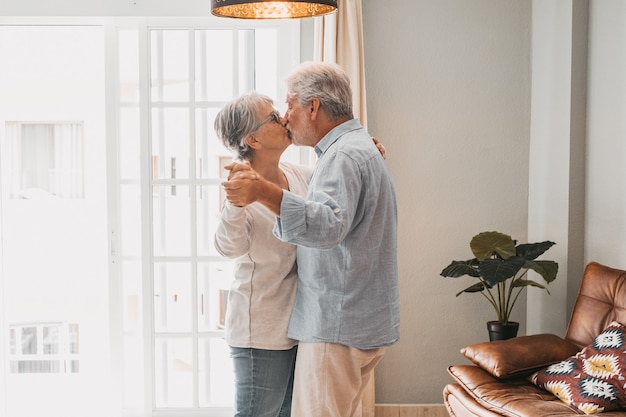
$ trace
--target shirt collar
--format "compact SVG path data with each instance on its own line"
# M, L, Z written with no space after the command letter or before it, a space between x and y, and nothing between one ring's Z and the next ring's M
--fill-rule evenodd
M315 145L314 149L318 158L327 151L328 148L333 144L342 136L346 133L350 132L355 130L362 129L360 122L355 118L341 124L337 126L330 131Z

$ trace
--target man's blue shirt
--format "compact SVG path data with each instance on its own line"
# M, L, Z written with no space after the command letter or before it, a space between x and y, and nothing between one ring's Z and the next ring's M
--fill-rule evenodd
M338 126L329 132L314 148L319 158L305 199L284 190L280 214L273 232L280 239L298 245L297 258L299 279L296 300L289 327L289 337L306 342L330 342L365 349L391 345L399 339L399 302L397 268L397 209L395 191L386 163L370 137L357 120L353 119Z

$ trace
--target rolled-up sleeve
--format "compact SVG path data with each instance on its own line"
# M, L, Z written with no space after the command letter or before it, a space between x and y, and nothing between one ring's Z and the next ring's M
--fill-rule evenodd
M276 237L284 241L288 241L301 234L305 233L306 229L306 215L305 208L306 204L304 199L288 191L283 191L283 196L281 204L281 217L277 218L274 229L274 233Z
M275 236L284 241L308 247L326 249L331 248L339 244L345 237L355 216L356 204L360 199L361 181L358 167L350 157L342 153L338 153L320 162L318 168L326 174L321 178L316 178L310 187L306 200L284 190L281 205L281 216L277 219L274 230Z

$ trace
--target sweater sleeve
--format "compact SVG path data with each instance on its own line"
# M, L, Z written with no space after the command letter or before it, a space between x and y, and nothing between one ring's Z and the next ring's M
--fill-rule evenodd
M221 255L227 258L236 258L248 253L250 246L251 223L245 207L236 207L225 200L220 219L215 235L214 243L217 250Z

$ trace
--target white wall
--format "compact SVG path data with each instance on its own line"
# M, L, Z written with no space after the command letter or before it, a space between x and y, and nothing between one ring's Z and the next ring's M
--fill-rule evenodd
M438 276L449 261L470 259L469 240L477 233L489 230L505 232L522 242L526 240L527 224L529 128L530 124L530 42L531 6L529 1L402 0L391 3L364 0L363 5L369 130L384 142L388 152L388 160L398 191L400 224L399 247L401 301L401 342L389 349L376 374L376 398L378 403L441 403L443 386L452 379L446 373L446 365L466 362L459 352L464 345L488 340L486 321L495 319L495 313L480 294L464 294L455 299L455 294L475 282L463 278L455 279ZM516 318L524 324L525 305L522 299L516 309Z
M552 332L563 335L580 284L581 274L585 264L594 261L626 270L626 193L626 115L626 4L622 1L578 1L562 0L550 2L535 0L533 4L533 70L531 142L530 188L529 205L529 237L538 238L552 233L568 244L557 249L561 268L560 277L552 296L533 291L528 294L528 329L530 333Z
M528 307L518 309L526 326L520 334L552 331L563 336L585 263L593 260L626 270L626 39L626 4L621 0L488 1L406 1L390 3L364 2L366 70L370 130L386 143L400 199L400 261L402 300L402 341L390 350L377 371L377 403L418 403L441 402L441 388L452 379L446 375L446 365L466 362L458 351L462 346L486 339L484 323L492 314L483 299L466 295L453 299L463 285L444 281L438 274L448 260L462 258L471 234L490 228L506 232L523 241L552 240L558 243L549 253L560 265L560 273L549 296L538 290L530 291Z
M593 0L590 4L589 41L588 120L586 197L585 240L585 257L587 261L593 260L626 270L626 2L619 0Z
M559 263L559 279L550 285L550 293L536 289L530 289L528 296L527 330L528 334L549 333L564 335L570 310L580 285L580 273L584 266L583 252L584 224L586 111L587 74L588 1L557 0L549 2L535 0L532 9L532 84L529 180L529 214L528 237L533 241L551 240L558 243L550 252L550 257Z

